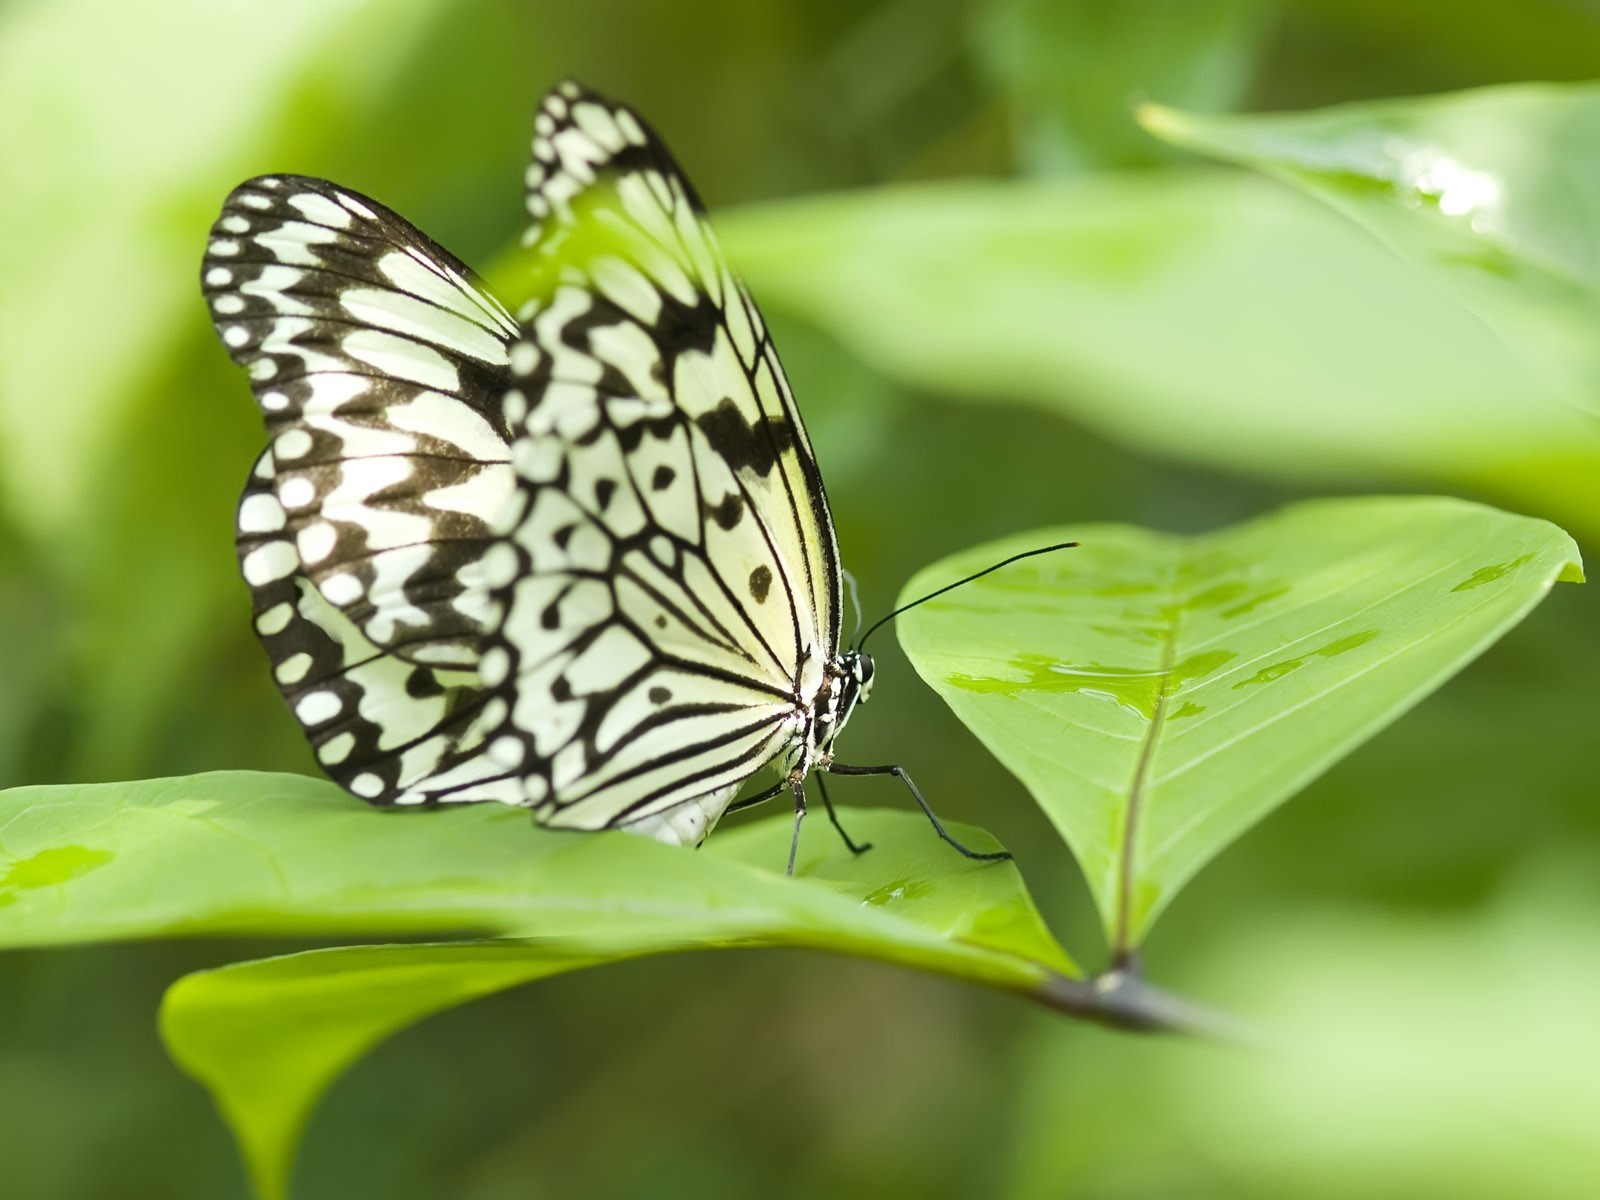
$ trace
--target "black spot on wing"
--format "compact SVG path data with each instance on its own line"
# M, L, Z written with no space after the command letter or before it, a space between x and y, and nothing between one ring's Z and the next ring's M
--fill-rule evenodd
M749 584L750 594L757 603L764 603L770 591L773 580L772 570L767 565L760 565L753 570L749 578Z
M716 407L699 415L695 422L714 451L735 470L748 469L763 477L770 475L780 457L794 446L794 432L785 420L775 417L762 418L753 425L747 421L731 398L724 398Z
M419 666L408 675L405 686L407 694L416 700L443 694L445 690L432 670Z
M744 506L742 499L737 493L726 495L716 506L708 506L707 514L723 531L731 531L738 523L743 513Z

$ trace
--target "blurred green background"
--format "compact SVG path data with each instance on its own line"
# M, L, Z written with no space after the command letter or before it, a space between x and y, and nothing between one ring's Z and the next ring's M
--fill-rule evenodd
M1132 122L1132 97L1206 110L1273 111L1514 81L1579 79L1600 61L1600 7L1547 0L1377 3L1372 0L939 0L626 3L10 0L0 23L0 784L123 779L222 768L312 770L297 728L272 689L233 567L231 510L262 435L244 383L213 339L196 280L205 231L231 185L263 170L322 174L383 200L480 269L516 238L529 116L541 91L566 74L633 103L665 134L702 192L773 326L827 476L843 549L870 615L923 563L976 541L1048 524L1110 519L1190 532L1225 524L1302 495L1447 490L1557 521L1585 542L1600 532L1600 430L1552 397L1484 328L1353 225L1290 189L1163 148ZM334 1088L312 1128L299 1171L300 1197L901 1196L1594 1195L1600 1186L1600 968L1593 684L1600 667L1594 597L1566 587L1472 668L1231 849L1171 910L1147 950L1155 978L1220 1005L1314 1031L1301 1054L1271 1059L1097 1032L947 982L801 953L702 954L608 966L481 1002L426 1022L381 1048ZM0 1193L27 1198L243 1196L228 1135L200 1091L164 1060L152 1024L160 989L180 972L289 946L206 943L11 954L0 962ZM1083 962L1097 963L1098 928L1073 865L1043 818L884 641L876 700L851 726L852 758L906 762L944 815L985 825L1014 850L1049 919ZM923 260L938 268L912 309L882 310L861 298ZM952 219L897 221L903 199L949 197ZM900 803L888 786L839 780L845 804Z

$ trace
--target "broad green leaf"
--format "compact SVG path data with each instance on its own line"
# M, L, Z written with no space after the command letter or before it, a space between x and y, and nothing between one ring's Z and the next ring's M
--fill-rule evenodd
M1295 478L1369 478L1375 473L1477 487L1588 529L1600 529L1600 429L1551 394L1479 322L1337 214L1268 181L1240 173L1165 171L1045 183L979 181L898 187L764 205L719 216L719 232L762 305L804 316L896 380L985 403L1021 400L1073 416L1128 444L1179 458Z
M1060 174L1099 168L1149 165L1174 156L1174 151L1140 129L1129 107L1129 96L1143 96L1185 108L1222 109L1239 102L1251 80L1256 54L1273 10L1265 0L1146 0L1136 5L1117 0L1082 0L1066 5L1053 0L1001 0L979 10L978 47L983 65L1011 98L1021 159L1036 172Z
M1303 188L1353 218L1487 324L1561 394L1592 411L1600 411L1600 340L1593 335L1600 318L1600 235L1592 218L1600 199L1600 86L1517 85L1433 97L1363 103L1303 113L1205 116L1149 104L1140 113L1147 128L1177 145L1263 170Z
M794 880L785 879L788 817L724 833L699 854L619 833L580 836L537 828L525 811L489 805L422 813L370 810L330 783L295 776L234 772L126 784L19 788L0 793L0 947L202 934L456 934L569 939L591 946L705 945L762 939L851 951L1013 984L1050 969L1073 970L1040 924L1012 865L974 865L940 842L916 813L869 811L852 815L876 847L854 862L830 829L808 826Z
M0 794L6 860L0 873L0 940L9 946L199 933L491 933L528 941L333 949L198 973L174 985L163 1010L162 1031L176 1060L211 1089L240 1143L262 1196L281 1196L300 1131L315 1101L339 1073L380 1039L443 1008L559 971L647 953L718 946L807 946L898 963L1026 992L1075 969L1044 929L1012 864L972 864L936 839L920 814L876 810L846 811L843 819L874 848L853 858L829 828L809 828L794 881L782 876L792 821L786 815L716 835L700 854L621 834L579 836L538 830L524 813L485 806L399 816L367 810L330 785L296 777L228 774L123 786L17 789ZM981 831L961 831L983 846Z
M879 811L849 811L843 817L874 845L860 858L844 853L831 829L815 829L800 872L822 888L775 878L769 868L785 860L791 821L785 816L713 837L699 857L648 842L637 862L621 862L613 846L600 859L610 863L565 910L543 914L531 923L519 902L510 901L506 928L533 937L533 941L410 946L366 946L317 951L197 973L175 983L163 1004L162 1033L175 1060L210 1089L236 1135L261 1195L282 1196L298 1139L313 1105L338 1074L383 1038L439 1010L551 974L646 953L711 945L799 945L876 957L954 973L1004 987L1031 989L1051 970L1071 971L1071 965L1045 933L1010 864L990 873L935 843L920 815ZM685 860L672 888L659 871L653 888L640 865L665 856ZM517 850L518 836L535 837L524 818L511 827L496 822L497 841ZM564 871L546 858L527 871L524 889ZM545 833L538 840L570 843L600 840ZM604 841L630 843L639 841L619 834Z
M900 619L900 638L920 674L1031 791L1072 848L1085 873L1115 949L1133 949L1182 885L1225 846L1333 762L1386 725L1476 656L1531 609L1556 580L1581 580L1578 552L1570 537L1547 523L1448 498L1374 498L1304 503L1247 524L1191 539L1118 525L1038 531L961 553L922 572L905 586L902 602L1022 549L1075 537L1082 547L1024 561L914 610Z
M0 947L187 935L495 935L527 942L327 951L200 974L178 985L162 1023L175 1057L213 1090L239 1137L263 1195L280 1196L295 1142L311 1105L342 1068L382 1037L443 1007L560 970L645 953L718 946L790 945L871 957L1025 993L1077 971L1045 929L1012 863L971 863L941 843L918 813L866 810L843 813L853 832L874 844L866 855L852 857L821 820L807 828L794 880L783 875L792 820L784 815L715 835L700 853L623 834L576 835L538 829L525 812L490 805L405 814L369 810L329 783L292 776L222 773L121 785L17 788L0 794ZM992 845L981 831L963 828L961 837Z

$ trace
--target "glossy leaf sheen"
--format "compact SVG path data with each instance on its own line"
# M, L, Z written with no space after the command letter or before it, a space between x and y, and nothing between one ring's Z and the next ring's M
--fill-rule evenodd
M1173 457L1294 479L1393 477L1459 481L1600 530L1600 428L1541 385L1524 362L1483 331L1482 323L1346 220L1288 189L1241 172L1171 170L1047 183L972 181L908 185L767 204L717 215L719 234L765 309L793 312L825 329L879 370L914 386L984 404L1022 400L1081 421L1124 443Z
M1600 200L1600 85L1500 87L1425 98L1364 103L1302 113L1208 117L1151 105L1141 111L1147 129L1177 145L1260 169L1290 181L1349 215L1479 317L1561 394L1593 411L1600 411L1600 340L1593 335L1600 318L1600 234L1593 217Z
M902 643L920 673L1031 791L1078 856L1115 947L1135 947L1184 882L1224 847L1311 779L1460 669L1525 614L1557 579L1581 579L1577 548L1567 535L1548 523L1446 498L1379 498L1308 503L1216 533L1188 539L1124 526L1085 526L1043 530L966 551L921 572L906 585L901 602L1027 547L1076 537L1082 548L1027 560L904 615L899 626Z
M876 849L853 861L828 828L807 827L794 881L783 877L791 821L786 816L718 835L698 854L620 833L578 835L539 829L523 811L488 805L429 811L378 811L360 804L331 784L296 776L233 772L125 784L20 788L0 793L0 947L204 934L457 934L570 939L589 946L727 943L762 939L856 951L975 977L1018 978L1015 955L1071 969L1039 922L1012 866L986 867L955 856L912 812L870 811L851 814Z

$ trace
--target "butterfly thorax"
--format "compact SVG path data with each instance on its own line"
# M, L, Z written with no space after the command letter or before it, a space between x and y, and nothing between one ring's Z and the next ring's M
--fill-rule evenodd
M847 651L834 657L825 667L823 681L813 700L805 737L803 764L806 769L818 764L825 764L831 757L832 745L858 704L865 701L870 693L874 670L871 657L859 651Z

